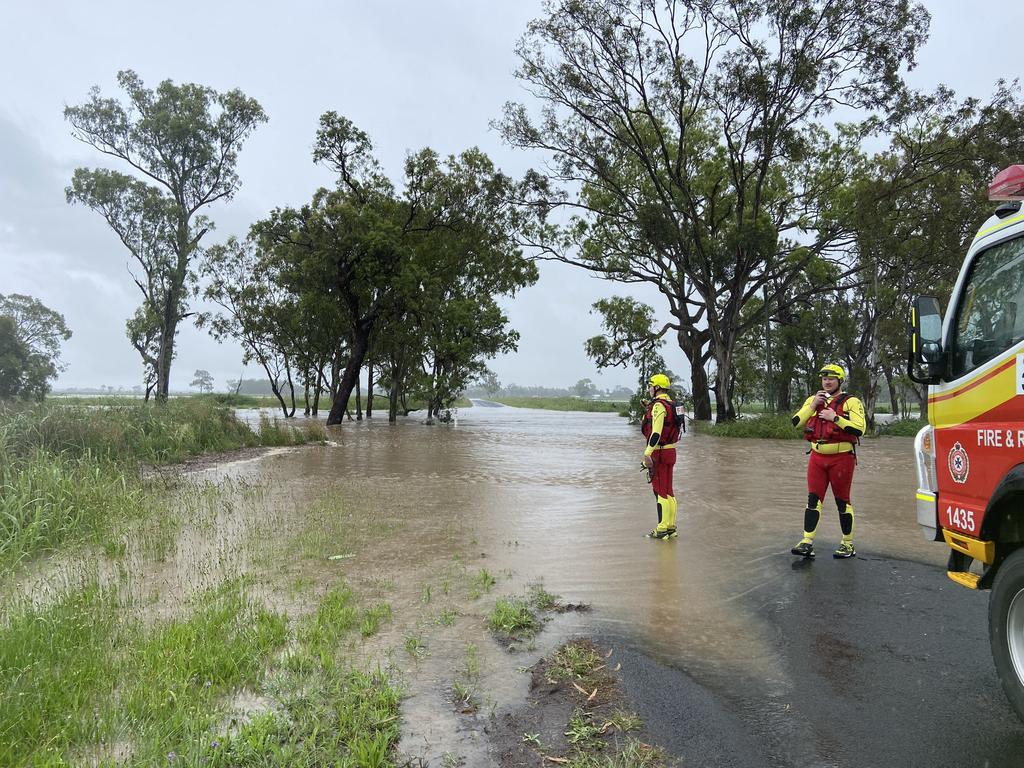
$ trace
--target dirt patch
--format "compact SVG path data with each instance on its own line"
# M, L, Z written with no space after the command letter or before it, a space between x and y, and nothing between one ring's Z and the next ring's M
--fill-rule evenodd
M669 764L663 752L647 743L642 723L631 711L623 690L613 650L602 648L586 638L570 641L532 667L530 689L527 699L521 708L498 717L487 731L493 764L502 768L545 765L591 764L588 759L612 760L619 756L622 761L613 764L631 766L663 766Z

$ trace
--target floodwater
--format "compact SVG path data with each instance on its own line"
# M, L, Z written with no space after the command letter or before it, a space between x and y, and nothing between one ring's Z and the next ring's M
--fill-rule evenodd
M793 685L778 655L775 632L763 621L759 590L778 603L785 590L762 588L790 576L793 559L788 550L800 537L806 500L804 443L800 441L725 439L687 433L680 439L675 475L680 535L675 542L656 542L643 537L656 521L654 499L639 463L643 443L637 427L612 414L568 413L478 405L458 412L456 424L425 426L411 419L394 426L382 419L348 423L330 430L334 445L278 457L292 477L335 484L380 539L370 556L351 566L350 573L378 579L391 574L408 607L415 603L427 581L457 554L470 571L482 568L500 576L497 591L516 591L537 580L565 602L589 604L591 611L560 616L531 655L515 662L525 666L562 638L595 630L605 636L622 637L713 688L755 684L776 695ZM853 487L857 546L861 557L881 555L943 565L945 547L925 541L916 525L914 499L916 482L911 437L864 440ZM435 760L456 731L463 733L455 751L465 756L477 735L444 704L456 664L487 611L482 607L478 615L464 616L448 638L434 638L430 657L413 671L405 710L404 750ZM491 707L525 694L526 677L509 683L491 643L479 640L483 671L480 689L489 693ZM826 499L817 542L825 557L841 536L832 496Z
M387 601L396 616L363 650L368 658L390 658L401 671L408 695L403 704L403 752L439 765L448 751L478 765L483 719L466 718L453 703L453 685L460 680L477 692L480 716L494 713L526 696L528 674L514 674L575 633L622 638L712 688L754 684L776 693L793 685L778 655L777 638L763 619L761 591L782 610L788 591L764 588L787 578L794 561L788 550L800 537L806 500L804 442L724 439L689 433L681 436L675 473L680 538L666 543L643 537L656 521L654 499L640 466L643 443L638 428L613 414L567 413L480 405L458 411L456 423L426 426L413 416L392 426L382 417L330 427L328 445L283 449L189 473L181 486L191 511L166 531L130 537L119 577L152 617L172 616L196 594L230 576L243 575L272 606L294 616L312 610L327 589L345 582L364 598ZM863 441L853 489L859 555L884 555L942 566L945 547L925 541L915 521L912 438L882 438ZM536 641L509 649L493 641L483 625L497 595L524 595L537 582L565 603L585 603L591 610L558 615ZM817 547L825 556L841 536L832 497L827 498L819 530ZM495 577L497 584L480 597L470 591L481 570ZM411 638L422 638L424 652L413 658L407 651Z

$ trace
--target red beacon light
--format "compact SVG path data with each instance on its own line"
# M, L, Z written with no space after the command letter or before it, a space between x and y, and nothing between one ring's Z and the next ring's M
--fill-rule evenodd
M1024 200L1024 165L1011 165L998 173L988 187L988 196L990 201L1013 201Z

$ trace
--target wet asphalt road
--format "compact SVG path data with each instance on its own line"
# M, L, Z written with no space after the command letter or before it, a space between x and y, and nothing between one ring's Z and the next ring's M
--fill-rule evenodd
M902 767L906 766L1016 768L1024 765L1024 725L1014 715L999 686L989 648L987 629L988 595L954 585L936 566L863 555L847 561L835 561L827 555L808 562L780 554L777 565L789 575L766 586L745 606L771 624L780 657L798 686L782 694L765 689L761 681L716 681L716 689L706 687L668 659L654 659L642 654L628 636L602 638L618 644L627 696L650 730L648 736L688 766Z

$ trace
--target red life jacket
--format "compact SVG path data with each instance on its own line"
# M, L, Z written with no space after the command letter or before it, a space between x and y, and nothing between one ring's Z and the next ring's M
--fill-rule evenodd
M857 437L844 431L833 422L826 421L818 417L817 413L809 418L804 428L804 437L807 441L815 443L823 442L830 443L841 443L846 442L856 445ZM839 418L845 415L844 403L851 396L847 393L843 392L835 396L830 402L826 402L818 411L831 406Z
M649 439L652 433L653 421L653 408L656 403L661 403L666 411L661 433L660 432L658 445L661 446L675 443L678 439L680 432L680 422L683 417L677 413L677 405L674 401L656 397L648 406L641 427L644 437Z

